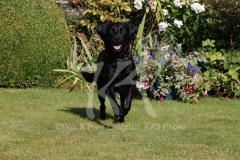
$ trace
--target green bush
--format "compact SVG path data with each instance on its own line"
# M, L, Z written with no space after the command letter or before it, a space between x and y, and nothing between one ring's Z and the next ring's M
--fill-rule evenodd
M71 45L69 33L64 17L62 13L53 0L37 1L39 0L1 0L0 3L0 53L0 86L5 87L28 87L36 85L47 86L52 86L57 81L57 76L53 69L58 68L64 68L65 63L70 50Z
M212 39L216 40L216 48L219 49L223 49L221 48L228 49L232 49L239 50L240 48L240 36L239 32L240 26L239 27L240 9L240 5L239 0L231 0L225 1L227 0L201 0L205 3L211 5L211 9L209 10L208 10L207 14L211 23L212 31L209 38Z

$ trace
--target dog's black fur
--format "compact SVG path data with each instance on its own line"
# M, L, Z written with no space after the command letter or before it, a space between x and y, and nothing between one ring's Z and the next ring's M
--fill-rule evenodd
M106 96L107 96L113 109L115 117L119 119L119 122L124 122L125 117L131 109L131 105L133 94L135 87L135 83L137 75L135 65L131 55L130 44L133 38L136 33L138 28L131 24L127 23L115 22L110 22L112 23L107 23L97 26L97 32L104 42L105 48L99 55L97 62L98 62L97 69L96 73L89 73L81 70L81 73L87 82L92 82L97 81L98 91L98 96L100 103L100 119L105 120L106 116L105 109L106 111L105 100ZM120 98L120 105L116 102L115 92L119 92Z

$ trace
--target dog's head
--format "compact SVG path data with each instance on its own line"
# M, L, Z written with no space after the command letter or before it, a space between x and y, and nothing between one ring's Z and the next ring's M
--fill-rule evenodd
M110 22L112 23L107 23L97 26L97 32L105 43L105 48L109 49L114 52L121 52L125 50L127 46L129 46L130 43L134 36L137 32L138 28L135 26L131 24L124 22Z

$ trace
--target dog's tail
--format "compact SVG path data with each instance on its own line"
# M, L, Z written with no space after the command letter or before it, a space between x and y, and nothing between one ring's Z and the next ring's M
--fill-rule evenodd
M81 74L87 82L91 83L94 82L94 73L90 73L85 71L80 71Z

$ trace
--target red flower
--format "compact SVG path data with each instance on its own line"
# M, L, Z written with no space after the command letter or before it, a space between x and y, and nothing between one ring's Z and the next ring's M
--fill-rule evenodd
M189 87L188 83L187 85L186 83L185 91L191 93L193 92L193 87Z
M148 81L144 83L144 87L149 87L150 83L149 81Z
M153 73L153 71L154 70L150 69L149 68L148 73L152 74L150 73Z
M159 100L160 102L164 101L164 98L162 97L161 96Z

